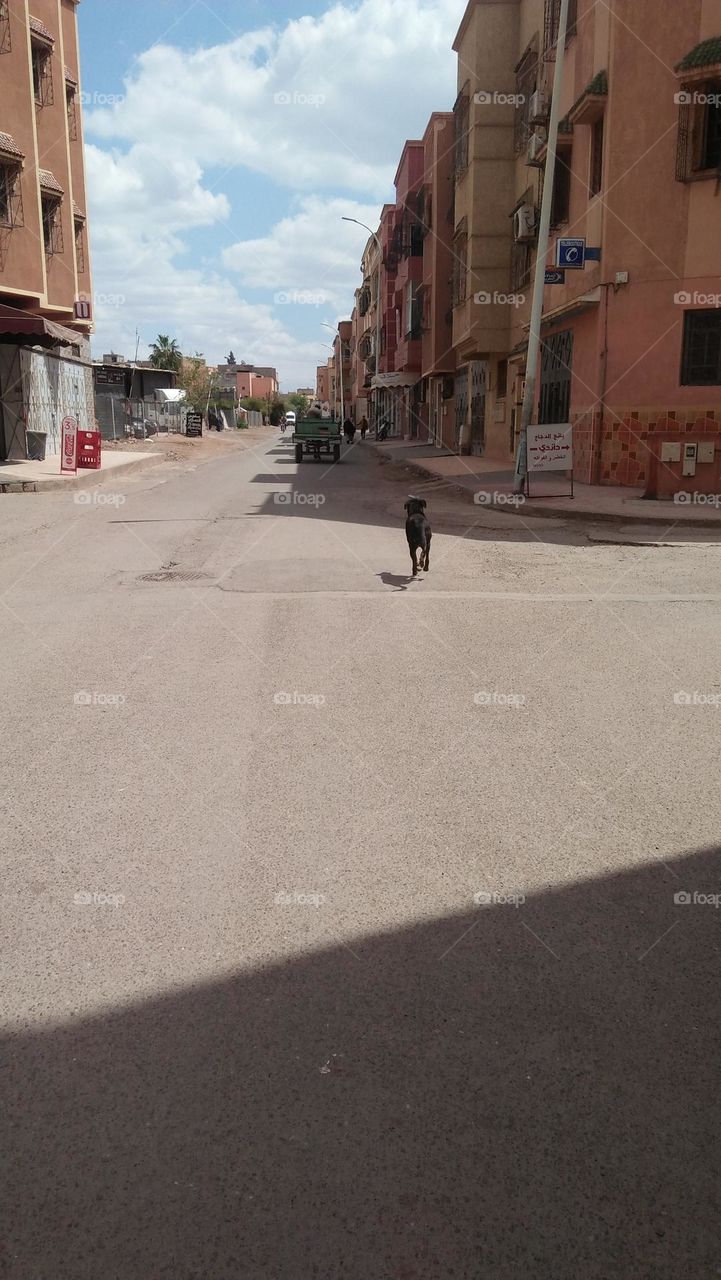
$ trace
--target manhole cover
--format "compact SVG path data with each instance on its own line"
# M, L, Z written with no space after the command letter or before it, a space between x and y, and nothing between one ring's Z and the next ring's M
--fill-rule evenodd
M172 570L162 570L146 574L140 576L139 580L143 582L156 582L156 583L197 581L207 579L208 575L202 572L189 570L174 569Z

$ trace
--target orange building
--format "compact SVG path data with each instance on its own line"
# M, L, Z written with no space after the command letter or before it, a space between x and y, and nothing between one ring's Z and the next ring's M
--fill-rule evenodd
M74 414L85 428L93 426L92 381L88 338L92 327L92 291L87 231L76 0L31 0L17 0L0 6L0 306L0 457L14 459L26 457L25 429L44 435L49 452L59 449L59 423L66 414Z
M659 23L657 0L616 0L613 6L574 0L566 45L557 169L553 192L551 244L546 267L556 266L557 241L585 241L586 263L545 287L541 358L536 394L537 422L573 423L575 474L586 482L646 485L662 440L717 439L700 484L721 482L721 242L717 192L721 160L721 0L678 0ZM459 59L456 133L454 333L458 370L456 377L456 447L511 462L517 445L560 4L560 0L526 0L496 5L470 0L454 44Z

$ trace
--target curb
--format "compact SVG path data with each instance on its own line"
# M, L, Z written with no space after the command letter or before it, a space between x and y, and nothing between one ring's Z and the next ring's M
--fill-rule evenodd
M71 477L23 481L0 481L0 494L58 492L89 488L112 478L151 465L164 457L159 453L145 453L106 471L88 470Z
M689 531L697 529L714 529L721 534L721 519L703 517L690 521L668 514L657 514L653 512L653 500L649 500L650 513L613 512L593 511L582 508L561 508L532 498L520 508L513 504L493 502L483 503L482 510L493 510L506 515L574 520L598 523L653 525ZM473 503L473 495L467 486L455 483L423 466L421 462L392 457L378 445L371 441L371 447L381 460L399 465L424 477L446 484L448 488L464 496L467 501Z

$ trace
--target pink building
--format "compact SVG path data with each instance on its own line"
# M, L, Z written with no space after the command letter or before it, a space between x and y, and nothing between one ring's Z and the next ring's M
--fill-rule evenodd
M422 207L419 211L424 231L423 252L421 370L422 378L421 418L429 439L438 445L452 446L454 438L454 377L456 365L452 328L451 280L453 269L454 180L453 163L454 141L454 118L452 113L432 113L423 137L424 157L424 185L422 189Z
M253 397L265 400L270 403L278 396L278 381L276 369L269 367L257 367L243 363L237 367L236 382L238 400Z

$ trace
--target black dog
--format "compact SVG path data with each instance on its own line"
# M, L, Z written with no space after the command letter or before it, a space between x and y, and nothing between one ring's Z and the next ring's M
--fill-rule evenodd
M417 576L419 569L429 571L429 563L430 547L432 534L429 522L425 515L426 500L411 495L404 505L407 515L405 529L413 567L413 576ZM420 561L416 558L419 549L421 553Z

